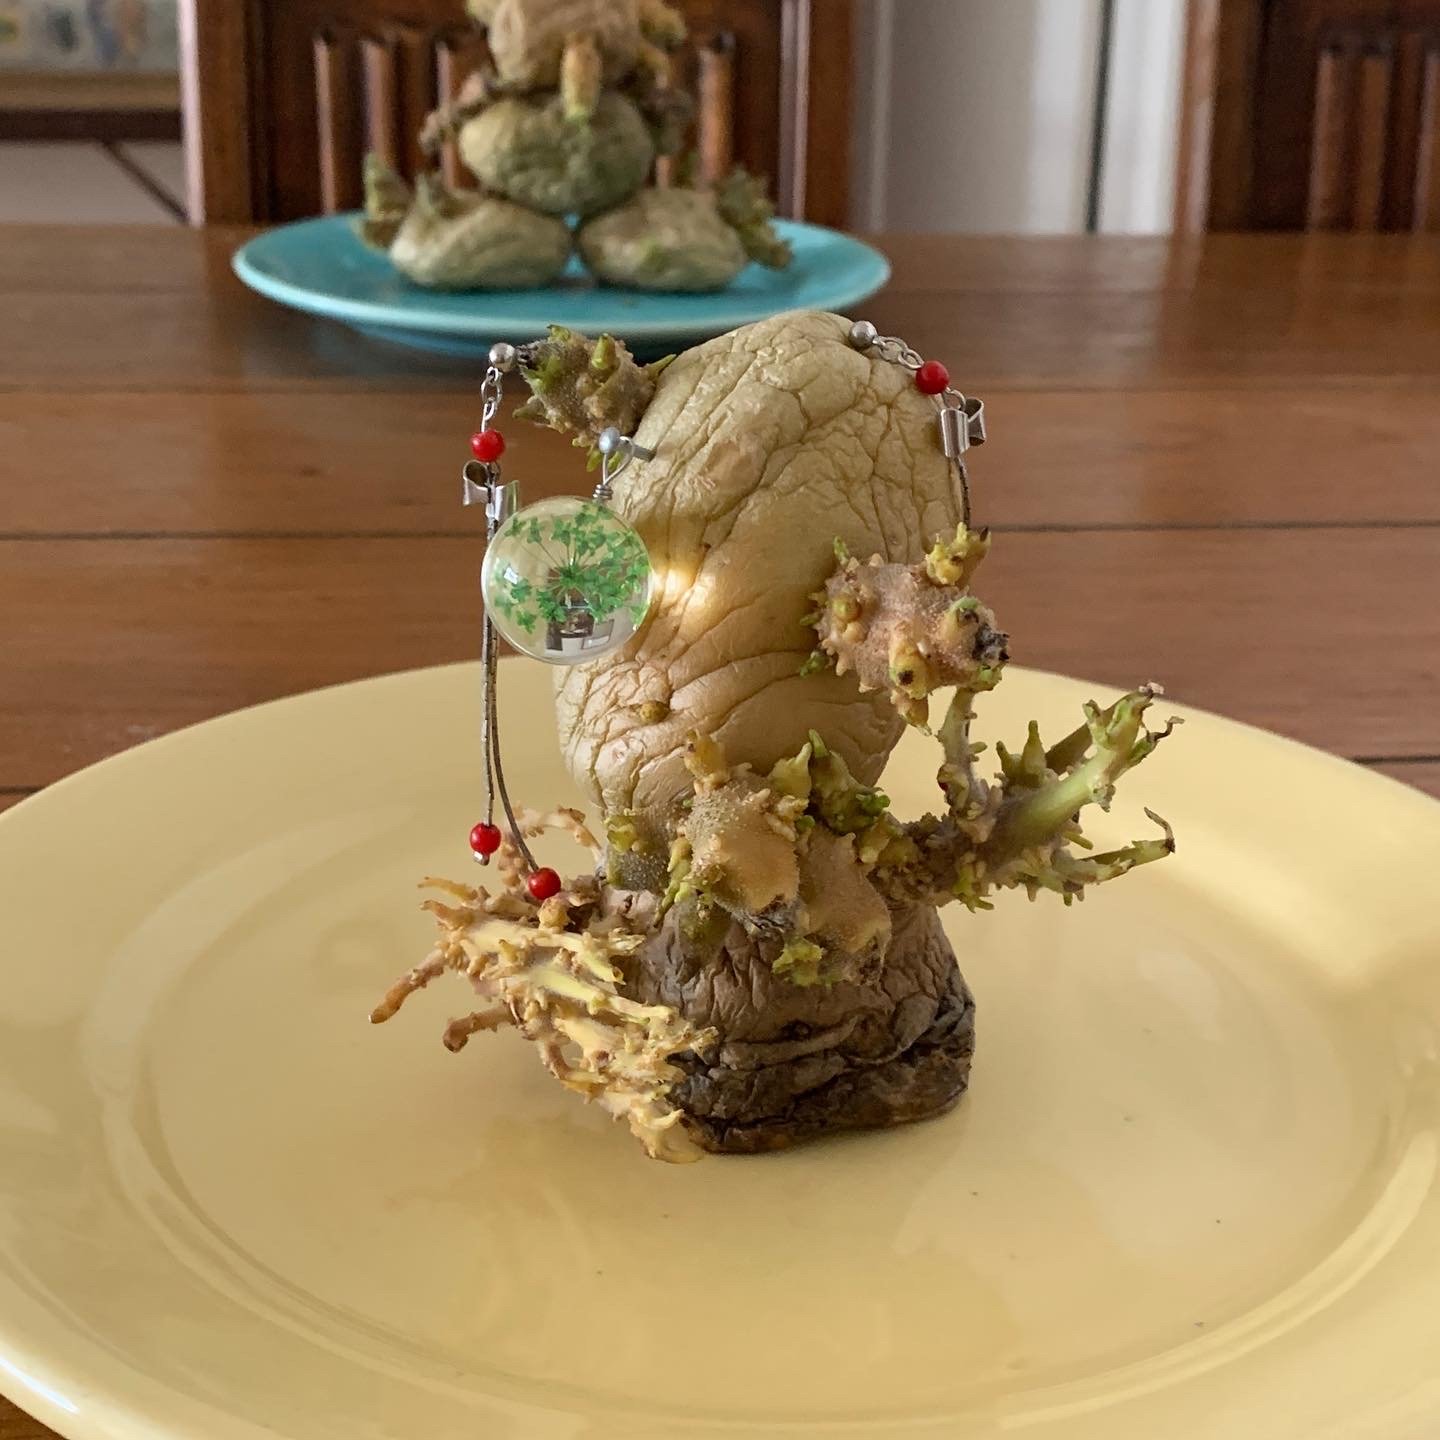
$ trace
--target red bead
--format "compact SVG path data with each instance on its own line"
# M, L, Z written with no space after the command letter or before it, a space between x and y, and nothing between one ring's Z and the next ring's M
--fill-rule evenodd
M950 377L947 368L939 362L931 360L921 365L915 374L915 383L920 392L927 395L939 395L949 387Z
M470 845L473 852L479 855L488 856L492 855L499 849L502 842L501 830L495 825L482 822L474 826L470 833Z
M562 887L561 878L555 870L547 867L532 872L527 878L526 884L530 894L538 902L542 902L558 894Z
M473 434L470 441L471 448L477 460L487 464L497 462L505 450L505 441L502 433L494 429L486 429Z

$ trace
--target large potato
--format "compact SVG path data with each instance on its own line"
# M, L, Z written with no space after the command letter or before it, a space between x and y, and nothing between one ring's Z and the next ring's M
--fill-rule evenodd
M938 533L955 531L960 500L936 435L934 409L901 367L857 352L847 343L848 321L838 316L796 312L751 325L689 351L665 370L635 438L657 452L653 461L633 464L617 482L615 508L641 531L660 573L660 592L646 626L616 658L559 672L556 708L562 745L575 777L605 812L669 805L692 788L681 750L692 730L714 735L732 761L764 767L799 750L813 727L867 783L876 780L902 725L884 694L861 695L852 677L798 673L816 638L801 622L835 565L833 543L838 536L856 554L910 563Z
M650 290L700 292L718 290L732 282L749 260L737 233L722 217L710 193L677 188L644 190L627 204L594 218L580 230L577 239L581 256L592 271L607 284Z
M642 186L656 156L651 134L634 102L615 92L605 92L588 122L579 123L567 117L560 97L501 99L466 123L459 136L461 158L485 188L518 203L554 216L589 215L624 202Z
M417 284L440 290L523 289L549 284L563 271L572 249L572 235L563 222L496 198L446 191L435 178L422 176L415 200L396 233L388 254L398 270Z

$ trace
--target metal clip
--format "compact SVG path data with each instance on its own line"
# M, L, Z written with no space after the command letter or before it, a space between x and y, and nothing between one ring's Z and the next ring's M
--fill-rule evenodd
M939 414L939 424L943 450L946 457L952 459L960 459L969 447L968 427L962 424L962 413L957 407L943 406Z
M500 480L497 467L475 460L466 463L462 472L462 503L466 506L483 505L491 532L506 520L517 509L518 489L516 482L505 483Z
M971 445L985 445L985 406L983 400L971 400L962 395L957 397L958 403L940 406L940 442L948 459L961 459Z
M975 446L983 445L987 438L984 404L980 399L961 397L967 422L966 430L969 444Z
M985 444L986 436L983 401L958 395L954 404L942 404L939 419L943 451L947 458L960 460L970 447Z

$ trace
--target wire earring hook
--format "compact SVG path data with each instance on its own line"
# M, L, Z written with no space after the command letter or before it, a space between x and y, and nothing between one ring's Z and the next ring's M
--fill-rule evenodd
M612 426L602 431L597 440L597 448L601 455L601 478L591 497L598 503L607 504L613 499L613 483L634 460L648 461L654 458L655 452L621 433L619 429Z

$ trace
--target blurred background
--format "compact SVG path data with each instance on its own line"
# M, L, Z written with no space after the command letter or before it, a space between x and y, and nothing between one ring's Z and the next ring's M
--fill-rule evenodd
M1157 234L1180 228L1432 228L1440 223L1440 0L808 0L689 0L695 41L686 59L702 99L696 141L714 167L735 156L772 175L784 213L878 233ZM478 58L455 0L0 0L0 221L179 222L186 218L266 222L356 203L360 151L377 147L403 162L419 114L459 83ZM181 134L192 147L188 177Z
M687 5L696 26L696 56L710 142L765 164L783 187L782 209L863 230L990 233L1163 233L1173 227L1188 30L1213 28L1219 6L1162 0L825 0L799 7L768 0ZM212 68L269 90L273 131L323 129L360 95L357 132L382 151L413 130L406 113L458 84L466 66L460 4L341 0L246 6L238 0L170 0L0 0L0 221L177 223L207 211L204 192L188 190L181 138L181 72ZM267 194L250 206L209 203L211 219L276 219L357 199L357 177L338 176L308 207L289 193ZM811 162L821 146L829 164L804 198L781 132L808 101ZM240 123L238 115L208 115L203 93L189 107L197 153L191 183L200 187L200 149ZM772 70L780 85L780 115L732 102ZM282 51L318 65L310 75L297 76ZM337 157L353 157L361 142L336 134ZM282 160L263 184L285 193ZM805 50L823 50L824 72L809 66ZM1396 9L1356 2L1355 13ZM734 137L715 139L716 125L730 125ZM770 125L762 143L746 129ZM416 69L414 46L428 51Z
M185 217L185 182L181 143L178 19L176 0L0 0L0 222L176 222Z

